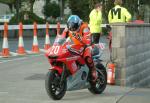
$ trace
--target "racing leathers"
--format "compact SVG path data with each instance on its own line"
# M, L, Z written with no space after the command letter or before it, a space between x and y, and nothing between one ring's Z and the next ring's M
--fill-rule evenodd
M82 56L84 59L88 67L90 72L89 73L90 79L91 81L95 81L97 77L96 75L96 71L92 57L92 50L91 46L87 46L91 44L91 34L87 23L83 22L82 22L78 30L76 31L69 31L67 28L63 31L62 36L68 38L66 37L70 37L71 41L72 39L73 45L71 45L71 48L75 51L73 52L80 51L84 48L83 53L82 51Z

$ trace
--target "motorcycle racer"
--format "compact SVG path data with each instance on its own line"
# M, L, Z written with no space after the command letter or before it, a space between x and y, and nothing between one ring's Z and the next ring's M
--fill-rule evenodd
M96 71L92 57L92 49L89 45L91 44L91 34L87 23L83 22L79 17L80 16L74 15L72 15L68 18L67 23L67 28L65 28L62 34L62 37L68 38L68 37L72 40L73 44L74 45L70 45L71 50L74 52L82 51L82 53L81 53L83 58L84 58L86 63L88 67L90 72L89 71L90 80L91 82L95 82L97 78ZM84 51L83 49L84 47Z

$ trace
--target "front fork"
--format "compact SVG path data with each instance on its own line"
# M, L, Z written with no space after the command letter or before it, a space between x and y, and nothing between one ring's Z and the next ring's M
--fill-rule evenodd
M66 80L67 76L66 73L67 75L66 70L67 72L66 67L66 66L67 65L63 64L63 68L61 69L63 69L61 75L60 86L62 85L65 80Z
M66 65L64 63L62 67L58 66L53 66L48 70L56 70L61 77L60 78L60 87L66 79L67 78L67 74L66 70L67 72Z

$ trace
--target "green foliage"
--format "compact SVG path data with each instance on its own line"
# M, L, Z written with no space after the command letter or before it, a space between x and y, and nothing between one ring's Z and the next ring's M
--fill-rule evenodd
M77 15L85 21L88 21L89 17L89 13L90 11L89 6L89 2L87 2L87 0L78 1L77 3L77 0L70 0L69 3L69 7L70 7L72 11L72 15L73 14Z
M49 2L44 6L44 11L43 12L46 17L47 18L51 16L55 18L60 16L60 8L58 4L55 3L57 2L51 2L53 3Z
M33 24L35 21L39 24L45 23L45 20L39 17L33 13L31 12L26 12L28 11L24 12L20 12L19 15L20 19L19 17L19 21L23 23L24 24ZM17 15L16 15L10 20L10 24L17 24ZM24 15L27 14L28 15L28 19L26 20L24 19Z
M1 3L10 4L14 3L16 0L0 0Z
M88 0L89 4L89 7L91 11L93 9L95 4L97 3L101 3L105 0Z

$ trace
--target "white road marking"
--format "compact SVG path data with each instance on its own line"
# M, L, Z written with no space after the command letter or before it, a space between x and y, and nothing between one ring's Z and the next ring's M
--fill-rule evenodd
M10 52L10 55L13 56L18 56L18 53L12 52Z
M17 61L27 59L27 57L22 57L24 58L18 58L10 60L5 60L0 62L0 63L4 63L13 61Z
M8 92L0 91L0 94L8 94Z
M27 50L25 51L29 54L33 54L32 51Z
M44 53L46 52L46 50L42 49L39 50Z
M23 57L10 60L5 60L0 62L0 64L3 63L14 61L18 61L27 59L32 56L27 56L29 57ZM40 56L45 54L40 54L38 55L31 55L34 57Z

